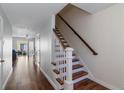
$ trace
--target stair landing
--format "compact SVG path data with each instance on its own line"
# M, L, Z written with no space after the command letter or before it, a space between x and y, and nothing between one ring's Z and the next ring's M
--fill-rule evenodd
M77 90L107 90L109 89L105 87L87 78L83 80L74 84L74 89Z

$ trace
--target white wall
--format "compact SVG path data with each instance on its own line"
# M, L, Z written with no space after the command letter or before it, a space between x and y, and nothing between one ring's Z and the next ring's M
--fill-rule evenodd
M53 73L53 67L51 66L54 66L50 63L53 61L54 53L53 49L54 50L53 44L54 46L53 42L54 44L54 39L53 28L55 28L55 16L53 15L51 16L50 16L46 23L41 27L41 30L38 30L38 31L40 35L40 56L41 54L40 61L40 68L41 68L43 73L45 73L45 77L46 76L48 80L52 85L55 89L58 89L58 86L56 84L56 80L54 79L56 79L54 74Z
M88 67L96 79L100 80L114 88L117 88L124 89L124 73L123 75L124 67L124 56L123 58L124 52L124 4L116 4L111 7L92 15L89 15L89 14L75 8L71 8L70 11L61 13L61 14L69 23L89 44L92 48L98 52L98 55L96 56L92 55L92 54L85 46L72 32L59 18L57 24L59 28L60 28L66 39L75 50L76 51L80 54L81 57L85 62L88 66Z
M2 75L2 81L1 80L0 82L2 82L2 86L3 88L4 86L4 85L10 72L12 68L12 30L11 25L8 20L8 19L4 13L1 7L0 8L0 15L3 19L3 31L4 33L3 38L4 42L3 51L3 58L5 61L2 66L3 67L2 70L3 70Z
M48 77L52 80L52 73L51 64L52 54L51 56L52 48L52 17L49 17L49 18L45 24L41 27L41 30L39 30L40 38L40 54L41 56L40 60L41 58L40 64L40 68L46 73Z
M50 20L48 20L48 24L46 24L46 26L42 28L40 33L41 37L40 36L41 41L40 39L41 49L41 66L44 70L45 71L47 72L48 67L47 69L46 65L47 67L47 63L48 65L50 61L50 56L51 46L50 48L51 44L50 40L51 36L50 35L51 31L50 33L51 29L50 27L51 25Z

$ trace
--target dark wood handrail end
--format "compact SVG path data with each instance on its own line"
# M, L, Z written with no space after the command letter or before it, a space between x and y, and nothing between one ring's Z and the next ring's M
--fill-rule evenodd
M98 55L98 53L94 52L93 55Z

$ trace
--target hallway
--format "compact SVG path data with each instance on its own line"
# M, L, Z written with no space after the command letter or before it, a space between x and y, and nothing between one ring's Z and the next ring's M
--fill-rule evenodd
M43 74L44 73L41 73L39 68L33 63L33 58L29 58L29 62L28 59L28 57L26 56L20 56L19 58L18 56L18 60L17 64L13 70L11 77L9 79L5 88L7 90L53 90L53 88L47 80Z

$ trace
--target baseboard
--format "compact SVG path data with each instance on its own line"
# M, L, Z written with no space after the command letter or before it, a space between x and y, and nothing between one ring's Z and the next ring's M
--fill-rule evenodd
M2 90L4 90L6 85L8 81L10 76L11 76L13 68L12 70L12 67L7 77L2 86Z
M50 83L56 91L57 89L58 91L58 88L55 84L51 79L41 67L39 67L41 71Z
M88 78L104 86L105 87L106 87L111 90L122 90L120 88L113 86L112 85L105 82L96 78L92 77Z

